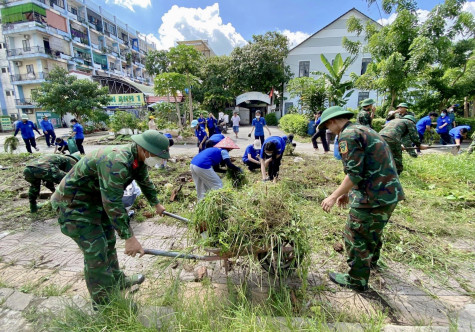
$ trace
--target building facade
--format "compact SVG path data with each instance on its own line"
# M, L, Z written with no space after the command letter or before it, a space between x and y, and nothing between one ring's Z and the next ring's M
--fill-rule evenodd
M194 47L194 48L202 54L205 58L209 58L217 55L214 52L210 47L208 43L208 40L191 40L189 41L177 41L177 44L182 45L186 45Z
M9 68L9 80L14 89L14 109L8 108L8 113L14 118L25 112L34 120L36 111L40 111L32 98L32 92L39 87L41 83L48 79L48 72L58 65L81 78L91 78L96 81L106 78L121 80L142 86L150 86L154 83L145 69L145 58L148 51L156 49L155 45L147 40L140 32L130 27L89 0L4 0L0 6L1 10L4 43L6 47L6 62L2 65L2 88L4 79L3 66Z
M354 8L353 8L323 28L312 35L294 48L290 50L289 54L285 60L285 64L290 66L294 78L303 76L318 77L311 72L326 72L326 69L320 58L322 54L331 62L339 52L343 59L352 55L343 47L342 42L344 36L353 41L359 41L365 43L364 36L357 37L356 33L349 33L347 30L347 20L353 16L362 20L363 25L368 21L373 21L376 25L378 23ZM348 69L342 79L344 81L349 79L350 73L363 74L371 60L370 54L358 54L354 62ZM348 101L346 107L358 108L359 102L364 99L369 98L377 98L376 91L365 91L355 90ZM288 92L284 90L284 97L283 114L284 116L290 106L298 107L299 98L291 98Z
M0 93L1 91L0 98L1 115L6 116L11 113L16 113L15 100L15 91L13 86L10 80L10 70L9 63L7 59L7 51L5 39L0 25Z

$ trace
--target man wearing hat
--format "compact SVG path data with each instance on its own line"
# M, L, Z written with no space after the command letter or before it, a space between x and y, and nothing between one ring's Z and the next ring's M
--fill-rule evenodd
M122 200L124 190L133 180L137 183L150 204L160 216L165 209L158 201L156 188L149 178L147 167L153 167L163 159L169 159L169 139L155 130L148 130L141 134L132 136L133 143L122 146L110 146L101 148L86 155L76 164L61 182L51 199L53 208L60 214L58 220L62 233L72 238L83 252L85 265L84 274L88 290L95 304L108 304L108 294L115 289L128 287L143 282L144 276L139 274L126 278L119 267L115 245L116 241L115 232L125 241L125 254L134 257L137 253L141 257L145 252L133 233L128 216Z
M28 195L30 206L30 213L36 213L38 209L36 201L39 196L42 182L53 194L55 191L54 185L60 183L69 170L80 160L80 154L77 152L71 155L46 154L28 163L25 168L23 174L26 181L30 183Z
M341 207L350 203L350 210L344 233L344 240L348 257L347 261L350 267L348 274L330 272L329 276L332 281L342 286L356 290L363 291L367 289L371 269L376 268L382 245L381 239L383 230L398 202L404 199L404 194L389 147L380 135L366 126L351 123L349 119L353 118L353 113L338 106L333 106L323 112L320 125L329 129L338 135L338 145L346 176L338 188L321 203L323 210L329 212L335 203Z
M21 131L21 135L26 147L27 151L30 153L32 153L31 147L35 148L36 151L40 151L39 150L36 145L35 135L33 131L34 129L41 137L41 134L36 126L33 122L29 120L28 115L24 114L22 114L21 118L21 122L17 122L16 129L14 135L15 136L17 135L18 131Z
M422 150L426 149L426 146L421 144L417 130L415 117L411 115L405 115L404 117L395 119L386 124L384 128L379 133L384 139L390 148L393 157L395 162L398 174L401 174L403 170L402 142L406 140L410 142L409 146L415 145L418 149Z
M371 128L371 124L375 114L376 109L373 104L376 102L371 98L370 98L363 100L361 106L362 106L362 110L358 113L357 119L357 123L361 125L367 126Z
M224 173L226 171L220 169L219 165L224 163L229 169L236 171L243 172L240 168L232 164L229 154L229 150L240 148L228 137L225 138L213 147L208 148L197 155L191 161L190 169L197 193L197 197L198 201L204 198L206 192L222 188L223 186L222 182L216 172Z
M415 115L413 112L409 112L408 110L409 106L407 103L403 102L403 103L398 104L396 110L395 118L402 118L407 115L411 115L415 117ZM402 138L402 143L406 149L407 148L412 147L412 145L411 141L408 136L406 136ZM413 149L408 149L410 150L406 150L411 157L417 158L417 154L415 150Z
M40 127L41 127L45 136L46 143L48 147L50 147L54 146L55 141L56 137L53 124L48 120L48 116L44 114L43 119L40 123Z
M243 163L247 166L250 171L252 171L261 167L260 159L259 154L261 147L261 143L259 139L256 139L253 144L249 145L248 145L242 158Z

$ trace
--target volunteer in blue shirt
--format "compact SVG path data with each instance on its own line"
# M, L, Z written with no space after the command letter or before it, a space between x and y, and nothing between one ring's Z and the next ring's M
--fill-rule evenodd
M326 129L317 129L321 119L320 119L322 112L323 111L318 111L315 115L315 121L314 126L316 130L315 134L313 135L311 139L314 150L318 150L317 138L318 139L320 137L324 151L324 153L326 153L330 151L327 140L326 139Z
M198 120L197 120L200 126L204 131L206 127L206 120L203 115L204 114L200 114Z
M261 143L260 140L256 139L253 144L247 146L247 147L242 158L243 163L247 166L250 171L252 171L261 167L260 161L259 159L259 155L261 147Z
M471 127L467 125L462 125L454 128L449 131L449 134L451 137L455 142L455 144L459 145L462 143L463 139L467 137L467 133L471 130Z
M190 127L195 129L195 135L197 138L197 147L199 148L199 152L200 152L205 149L205 144L207 139L207 135L205 130L201 125L198 120L193 120Z
M214 134L215 134L215 130L217 125L217 121L213 114L209 112L208 117L206 120L206 124L208 129L208 133L210 137Z
M40 125L42 129L45 136L46 143L48 147L52 147L54 144L56 137L53 124L48 120L48 116L45 115L40 123Z
M271 136L265 140L263 144L260 152L261 172L263 181L270 180L276 182L278 177L281 162L283 154L285 150L286 143L287 137ZM267 170L268 176L267 176L266 172L266 168Z
M61 152L63 154L65 154L65 151L69 151L68 143L64 140L63 139L58 137L55 142L55 149L54 153L57 153L59 147L59 152Z
M73 125L73 131L72 136L75 140L78 149L81 155L85 154L83 146L84 137L84 133L82 125L79 124L76 119L72 119L71 122Z
M31 121L29 121L27 114L23 114L21 118L21 122L17 122L16 129L14 135L15 136L17 135L18 131L21 131L21 135L26 146L27 152L32 153L31 147L35 148L36 151L40 151L39 150L36 145L35 135L33 131L34 129L41 137L41 134L35 124Z
M268 131L270 137L271 133L269 128L267 127L265 119L261 116L261 112L258 110L256 113L255 117L252 122L253 127L251 131L248 135L250 138L254 130L254 135L255 139L259 139L261 142L261 144L263 144L265 139L264 134L264 126Z
M225 138L225 136L221 134L215 134L211 136L207 139L207 140L205 144L205 148L207 148L214 147L214 146Z
M197 192L197 199L200 200L204 198L206 192L222 188L223 186L222 182L216 172L224 173L226 171L219 168L220 164L224 163L230 169L242 172L240 168L233 165L230 159L229 152L230 150L239 148L231 139L227 138L226 139L217 144L216 147L209 148L201 152L192 159L190 167L192 176Z
M440 144L446 145L451 143L451 138L449 134L449 131L450 119L447 115L447 111L446 110L442 110L441 114L437 119L437 126L436 131L440 136Z
M435 112L430 112L429 115L422 118L416 123L416 127L418 132L419 138L422 143L424 136L424 135L426 131L430 131L431 129L432 122L436 121L437 117L437 113Z

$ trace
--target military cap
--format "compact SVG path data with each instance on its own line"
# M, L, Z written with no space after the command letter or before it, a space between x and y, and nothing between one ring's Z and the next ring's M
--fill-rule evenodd
M342 115L351 115L352 118L354 115L354 113L343 108L339 106L333 106L327 109L322 113L320 123L318 127L319 129L325 127L324 123L329 120Z
M398 108L402 107L403 108L409 108L408 104L406 103L401 103L396 107Z
M143 133L136 135L132 135L131 139L144 149L153 154L161 158L166 159L170 159L169 148L169 140L167 137L155 130L148 130Z
M404 119L408 119L415 123L416 123L416 120L414 116L409 114L407 115L406 115L402 118Z
M370 98L363 100L361 104L362 108L363 107L370 105L375 104L375 103L374 99Z

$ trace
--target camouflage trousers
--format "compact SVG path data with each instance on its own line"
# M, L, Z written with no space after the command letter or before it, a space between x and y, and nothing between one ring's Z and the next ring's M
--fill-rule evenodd
M40 193L42 181L46 187L53 192L55 191L54 183L60 183L61 178L58 179L53 172L46 170L40 168L27 166L24 170L23 174L26 181L30 183L30 189L29 187L28 197L30 202L35 202L38 197Z
M80 202L74 201L74 208L66 207L60 203L59 206L59 216L58 220L61 227L61 232L74 240L81 250L84 256L84 274L87 287L91 297L94 302L100 304L108 303L108 294L117 289L120 283L125 277L122 271L120 271L117 255L115 247L116 241L115 231L107 215L103 210L102 205L95 205L85 202Z
M397 204L397 203L374 208L351 208L349 214L344 233L344 239L346 251L348 256L347 261L350 268L349 275L349 279L350 283L360 286L367 286L370 274L370 268L378 262L382 245L381 237L384 229Z
M467 154L472 154L475 148L475 139L473 139L471 145L468 147Z
M401 142L386 136L382 136L388 145L390 149L397 169L397 174L401 174L403 170L403 160L402 153Z

